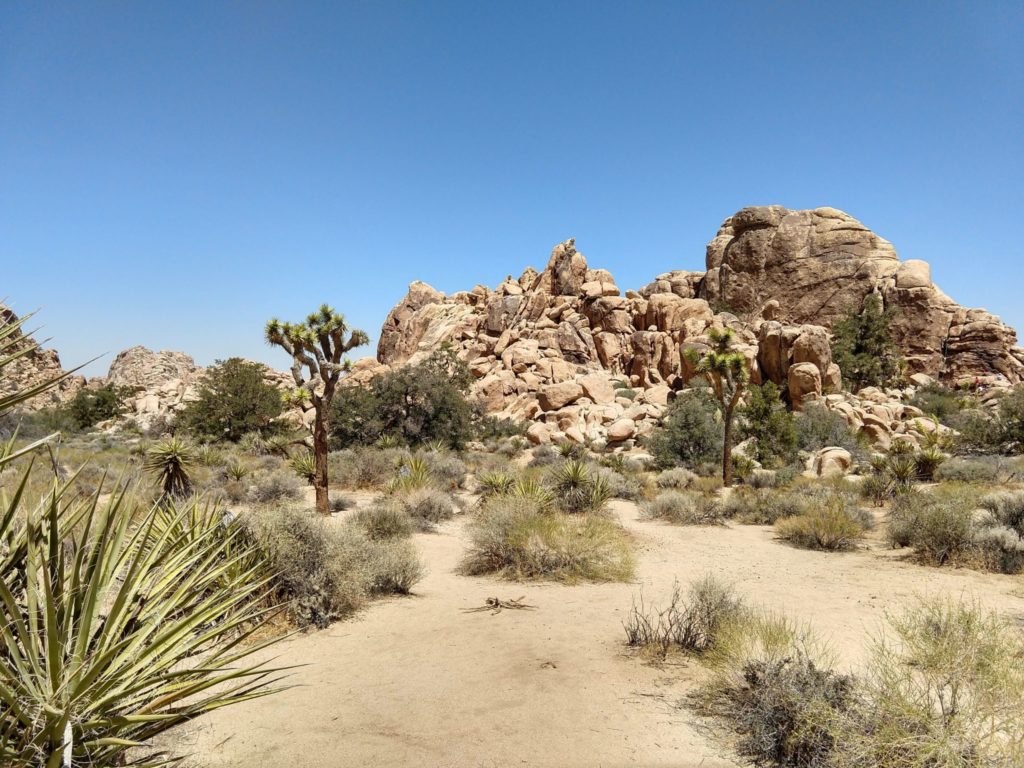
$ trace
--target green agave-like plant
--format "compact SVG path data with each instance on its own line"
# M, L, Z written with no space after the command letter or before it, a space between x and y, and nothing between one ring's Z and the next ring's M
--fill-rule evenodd
M297 454L290 459L289 464L297 476L307 481L307 483L312 484L315 478L316 471L315 458L312 453L307 451L302 453Z
M193 448L178 438L172 437L153 446L147 453L143 469L156 475L164 497L170 499L184 499L192 492L192 482L187 470L197 462L197 455Z
M28 474L0 509L0 765L16 767L163 765L171 760L166 755L127 754L133 748L143 748L155 735L210 710L271 693L281 670L244 664L245 659L274 640L253 644L249 639L265 618L270 576L248 547L240 546L242 529L192 505L181 511L157 506L138 513L121 490L100 506L98 493L83 503L65 500L66 486L56 487L45 501L34 508L23 498Z

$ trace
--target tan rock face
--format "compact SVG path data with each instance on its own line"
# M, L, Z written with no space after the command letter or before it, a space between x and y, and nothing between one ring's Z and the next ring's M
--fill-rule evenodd
M713 304L744 313L758 312L790 324L812 324L830 329L835 321L851 311L861 311L868 294L881 295L885 306L895 310L894 337L908 363L909 374L921 373L951 382L976 375L999 374L1014 383L1024 379L1024 362L1016 347L1016 333L987 311L960 307L932 283L930 265L918 259L900 262L892 245L849 215L832 208L793 211L777 206L746 208L725 221L706 251L707 272L696 293Z

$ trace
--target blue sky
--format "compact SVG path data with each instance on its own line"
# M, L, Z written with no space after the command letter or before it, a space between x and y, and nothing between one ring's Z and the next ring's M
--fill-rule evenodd
M295 320L326 300L376 339L382 319L415 278L449 292L497 282L531 264L542 268L553 244L573 235L592 266L611 269L621 288L638 287L668 269L703 269L704 246L724 218L748 204L841 207L893 242L902 257L930 260L936 282L961 303L987 308L1023 330L1021 226L1024 192L1024 6L1018 2L776 3L533 2L222 2L7 2L0 9L0 292L19 312L34 309L66 366L137 344L188 351L201 363L240 354L286 368L286 357L262 344L262 324L272 315ZM87 370L102 375L110 354Z

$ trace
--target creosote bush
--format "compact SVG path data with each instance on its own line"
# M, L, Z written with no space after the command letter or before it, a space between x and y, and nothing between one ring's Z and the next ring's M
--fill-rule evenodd
M681 391L669 406L661 425L645 442L659 467L666 468L681 466L694 470L702 465L720 460L723 441L723 427L718 404L705 389L693 389Z
M468 575L495 573L516 579L547 579L572 583L580 581L626 581L633 577L634 563L627 534L618 524L605 517L588 514L567 515L543 510L532 498L501 495L488 499L470 528L471 544L462 565Z

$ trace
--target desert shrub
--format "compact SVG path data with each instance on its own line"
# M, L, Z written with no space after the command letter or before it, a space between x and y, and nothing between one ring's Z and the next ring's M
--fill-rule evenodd
M195 400L188 404L177 420L177 426L192 434L204 439L239 441L245 434L254 433L265 436L277 430L279 426L277 421L283 409L281 392L266 381L264 365L237 358L219 361L204 372Z
M435 524L452 518L455 513L455 506L453 498L447 493L433 488L424 487L414 489L398 498L400 502L415 524L422 530L431 530Z
M702 464L719 461L722 453L723 431L718 405L712 396L702 389L693 389L680 392L668 408L662 423L646 441L646 446L660 468L679 466L695 469Z
M632 578L634 565L627 534L618 524L604 517L589 515L564 515L547 513L530 499L511 496L497 496L487 502L470 528L471 543L463 564L463 570L470 575L493 573L516 579L549 579L571 583L579 581L626 581Z
M997 411L1000 422L1004 448L1008 452L1018 454L1024 452L1024 385L1019 384L1001 397L998 403Z
M924 448L915 455L916 471L917 477L924 481L931 481L935 479L935 475L941 465L947 460L947 456L937 448Z
M966 403L963 394L941 384L935 383L918 389L909 401L910 405L918 408L926 414L935 417L943 424L949 424L951 419L963 409Z
M691 487L698 477L692 472L682 467L676 467L660 472L655 481L656 485L660 488L667 489L685 489Z
M548 467L559 462L559 455L555 448L550 445L540 445L533 450L530 461L526 467L530 468Z
M375 377L368 388L348 387L339 390L332 406L330 416L332 449L371 444L381 435L393 436L403 444L413 446L440 440L453 449L461 449L465 443L475 437L477 415L466 397L471 380L468 366L458 358L452 348L445 346L433 353L422 363L403 367Z
M797 436L794 416L786 408L777 385L769 381L760 386L752 385L749 389L747 401L741 410L740 434L743 439L753 438L753 458L764 465L776 462L784 463L792 458L796 454Z
M517 422L511 419L491 416L478 417L476 430L477 438L482 441L497 440L512 438L521 438L528 428L528 424L524 422Z
M334 484L344 488L360 489L367 488L381 488L394 476L395 468L403 453L398 449L379 449L364 447L359 447L329 453L328 458L329 475Z
M351 523L361 528L371 540L379 540L408 537L414 532L415 525L405 506L395 500L387 499L358 510L351 518Z
M329 498L328 506L330 511L333 513L339 513L347 510L353 507L355 503L354 500L346 496L338 494L332 494Z
M847 504L842 496L837 494L828 497L824 502L813 506L810 511L800 515L781 519L775 525L776 535L794 545L802 548L831 551L842 551L852 549L863 535L866 518L853 510L857 509Z
M268 451L266 437L256 430L251 432L247 432L240 437L238 441L239 448L246 453L255 456L267 455Z
M807 514L815 502L815 493L807 490L777 491L768 489L736 488L723 503L722 516L744 524L759 525L772 525L783 519Z
M664 658L672 648L691 653L703 653L713 646L722 627L738 619L745 609L741 600L730 585L723 584L709 574L702 579L692 583L684 599L680 585L675 582L667 605L663 608L645 605L642 595L634 599L633 605L623 624L629 646L656 651Z
M778 473L774 470L758 469L753 469L745 480L745 484L754 489L766 489L778 487L780 484Z
M602 467L596 470L596 475L604 480L612 497L634 501L643 497L645 488L643 483L636 477Z
M293 473L282 469L267 471L254 472L249 479L246 488L246 499L252 503L259 504L267 504L284 501L297 500L302 497L302 483Z
M606 479L583 461L578 459L568 459L554 469L550 474L549 483L557 505L562 511L572 513L603 512L612 496L612 491Z
M446 452L432 451L424 454L423 457L427 464L431 474L442 487L453 490L463 487L467 471L465 463L456 456Z
M433 476L429 463L420 455L412 456L404 456L398 461L396 475L387 483L386 488L389 493L406 493L413 490L434 487L437 479Z
M896 498L888 516L888 532L890 543L894 546L912 546L917 554L927 561L939 565L951 560L959 560L970 554L973 548L974 523L977 495L969 490L958 488L940 488L928 493L909 493Z
M652 500L644 503L641 507L642 514L646 517L684 525L710 525L721 524L724 520L722 508L714 499L697 493L673 490L668 490L662 492Z
M978 604L927 599L889 618L892 634L873 643L867 673L852 705L834 719L835 748L831 763L838 768L926 766L957 768L972 766L1011 766L1024 764L1024 668L1019 664L1024 652L1021 632L996 614L982 609Z
M841 414L831 410L821 403L813 402L804 405L802 410L795 416L795 424L798 449L812 453L826 447L841 447L856 455L862 453L861 445Z
M999 524L1006 526L1016 531L1019 535L1024 536L1024 491L1017 490L1013 491L1003 491L987 494L980 499L979 506L988 511Z
M953 457L937 468L934 474L934 479L941 482L972 483L991 483L1005 481L1009 465L1001 457Z
M368 596L390 593L406 593L422 574L422 567L414 550L406 542L378 541L369 538L359 523L339 525L326 520L314 512L280 508L244 517L245 521L276 574L275 585L278 600L287 606L294 621L300 626L326 627L334 620L349 615L360 607Z
M893 316L892 311L883 307L882 298L877 294L870 294L864 301L863 309L859 312L852 312L833 323L832 359L838 364L851 391L855 392L866 386L884 387L896 383L901 372L902 358L899 350L893 340L890 327Z

